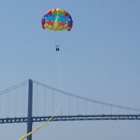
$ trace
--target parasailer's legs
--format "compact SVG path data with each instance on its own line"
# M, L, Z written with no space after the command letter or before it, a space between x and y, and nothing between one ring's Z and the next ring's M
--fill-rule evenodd
M59 48L56 48L56 51L59 51Z

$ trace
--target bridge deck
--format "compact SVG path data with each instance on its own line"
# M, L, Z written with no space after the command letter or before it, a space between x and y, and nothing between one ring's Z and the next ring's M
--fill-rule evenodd
M140 115L106 115L102 114L104 115L80 115L64 116L56 116L50 121L79 121L84 120L82 121L89 120L140 120ZM27 123L27 117L20 117L16 118L0 118L0 124L9 123ZM40 116L38 117L32 117L32 121L35 122L43 122L48 120L51 116Z

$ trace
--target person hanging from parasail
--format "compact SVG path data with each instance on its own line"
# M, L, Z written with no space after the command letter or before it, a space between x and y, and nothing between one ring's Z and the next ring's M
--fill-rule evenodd
M59 51L59 45L56 45L56 51Z

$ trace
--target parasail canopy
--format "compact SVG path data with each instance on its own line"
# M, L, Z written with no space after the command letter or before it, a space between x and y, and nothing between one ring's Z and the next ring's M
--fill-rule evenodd
M43 29L48 28L50 30L59 31L66 30L70 31L72 29L73 23L72 18L68 12L62 9L58 8L55 8L50 10L43 16L42 21L42 27Z

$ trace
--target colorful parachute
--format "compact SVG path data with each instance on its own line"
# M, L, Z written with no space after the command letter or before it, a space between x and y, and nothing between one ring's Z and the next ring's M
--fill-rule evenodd
M43 29L47 28L51 30L58 31L66 30L70 31L72 29L73 23L72 19L70 15L67 11L64 10L59 8L54 8L56 9L52 9L47 12L43 17L42 20L42 27Z

